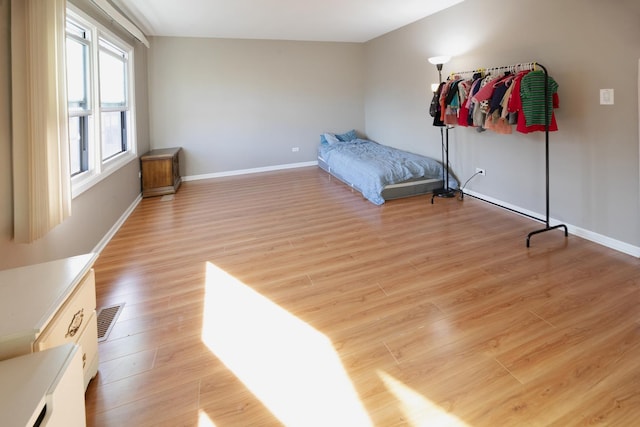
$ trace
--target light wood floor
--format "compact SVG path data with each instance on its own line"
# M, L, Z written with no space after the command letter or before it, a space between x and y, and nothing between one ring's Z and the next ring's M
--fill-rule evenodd
M88 424L94 426L380 426L530 426L600 424L618 426L637 425L640 413L640 261L557 230L534 236L529 250L525 245L526 235L541 224L467 196L464 200L415 197L375 206L315 167L183 184L173 200L144 199L102 253L96 264L98 308L121 302L126 304L108 340L100 344L99 374L91 383L86 394Z

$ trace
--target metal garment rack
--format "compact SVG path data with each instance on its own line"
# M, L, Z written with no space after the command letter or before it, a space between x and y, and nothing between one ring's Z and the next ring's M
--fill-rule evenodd
M545 178L545 198L546 206L545 227L541 229L536 230L529 233L526 239L526 246L530 248L530 240L532 236L555 229L564 229L564 236L568 237L568 230L565 224L550 225L550 205L549 152L549 142L550 114L547 113L549 109L549 94L548 81L549 77L547 69L542 64L535 62L521 63L512 65L488 68L484 68L471 71L457 72L451 73L451 76L461 76L466 74L487 73L502 71L507 72L517 73L521 71L541 69L544 73L545 79L545 85L544 89L545 93ZM526 215L540 221L543 221L538 218Z

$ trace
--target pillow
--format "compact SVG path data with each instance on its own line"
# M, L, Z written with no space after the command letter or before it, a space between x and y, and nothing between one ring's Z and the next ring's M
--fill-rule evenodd
M344 133L335 135L337 139L343 142L348 142L358 138L355 129L354 129Z
M329 144L325 136L325 134L321 134L320 137L320 143L324 145L328 145Z
M337 144L341 142L335 135L328 133L326 133L322 135L325 139L326 140L328 145L330 145Z

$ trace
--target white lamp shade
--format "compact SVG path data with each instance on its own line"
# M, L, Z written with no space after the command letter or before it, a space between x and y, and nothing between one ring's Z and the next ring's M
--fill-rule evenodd
M449 56L436 56L428 58L428 61L432 64L436 65L440 64L444 64L450 61L451 57Z

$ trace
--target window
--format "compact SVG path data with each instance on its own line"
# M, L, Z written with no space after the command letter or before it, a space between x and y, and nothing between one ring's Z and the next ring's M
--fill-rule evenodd
M70 5L67 10L66 41L67 90L69 121L69 140L70 170L72 181L72 190L74 197L136 157L134 107L133 90L132 86L133 78L133 48L105 29L92 19Z

